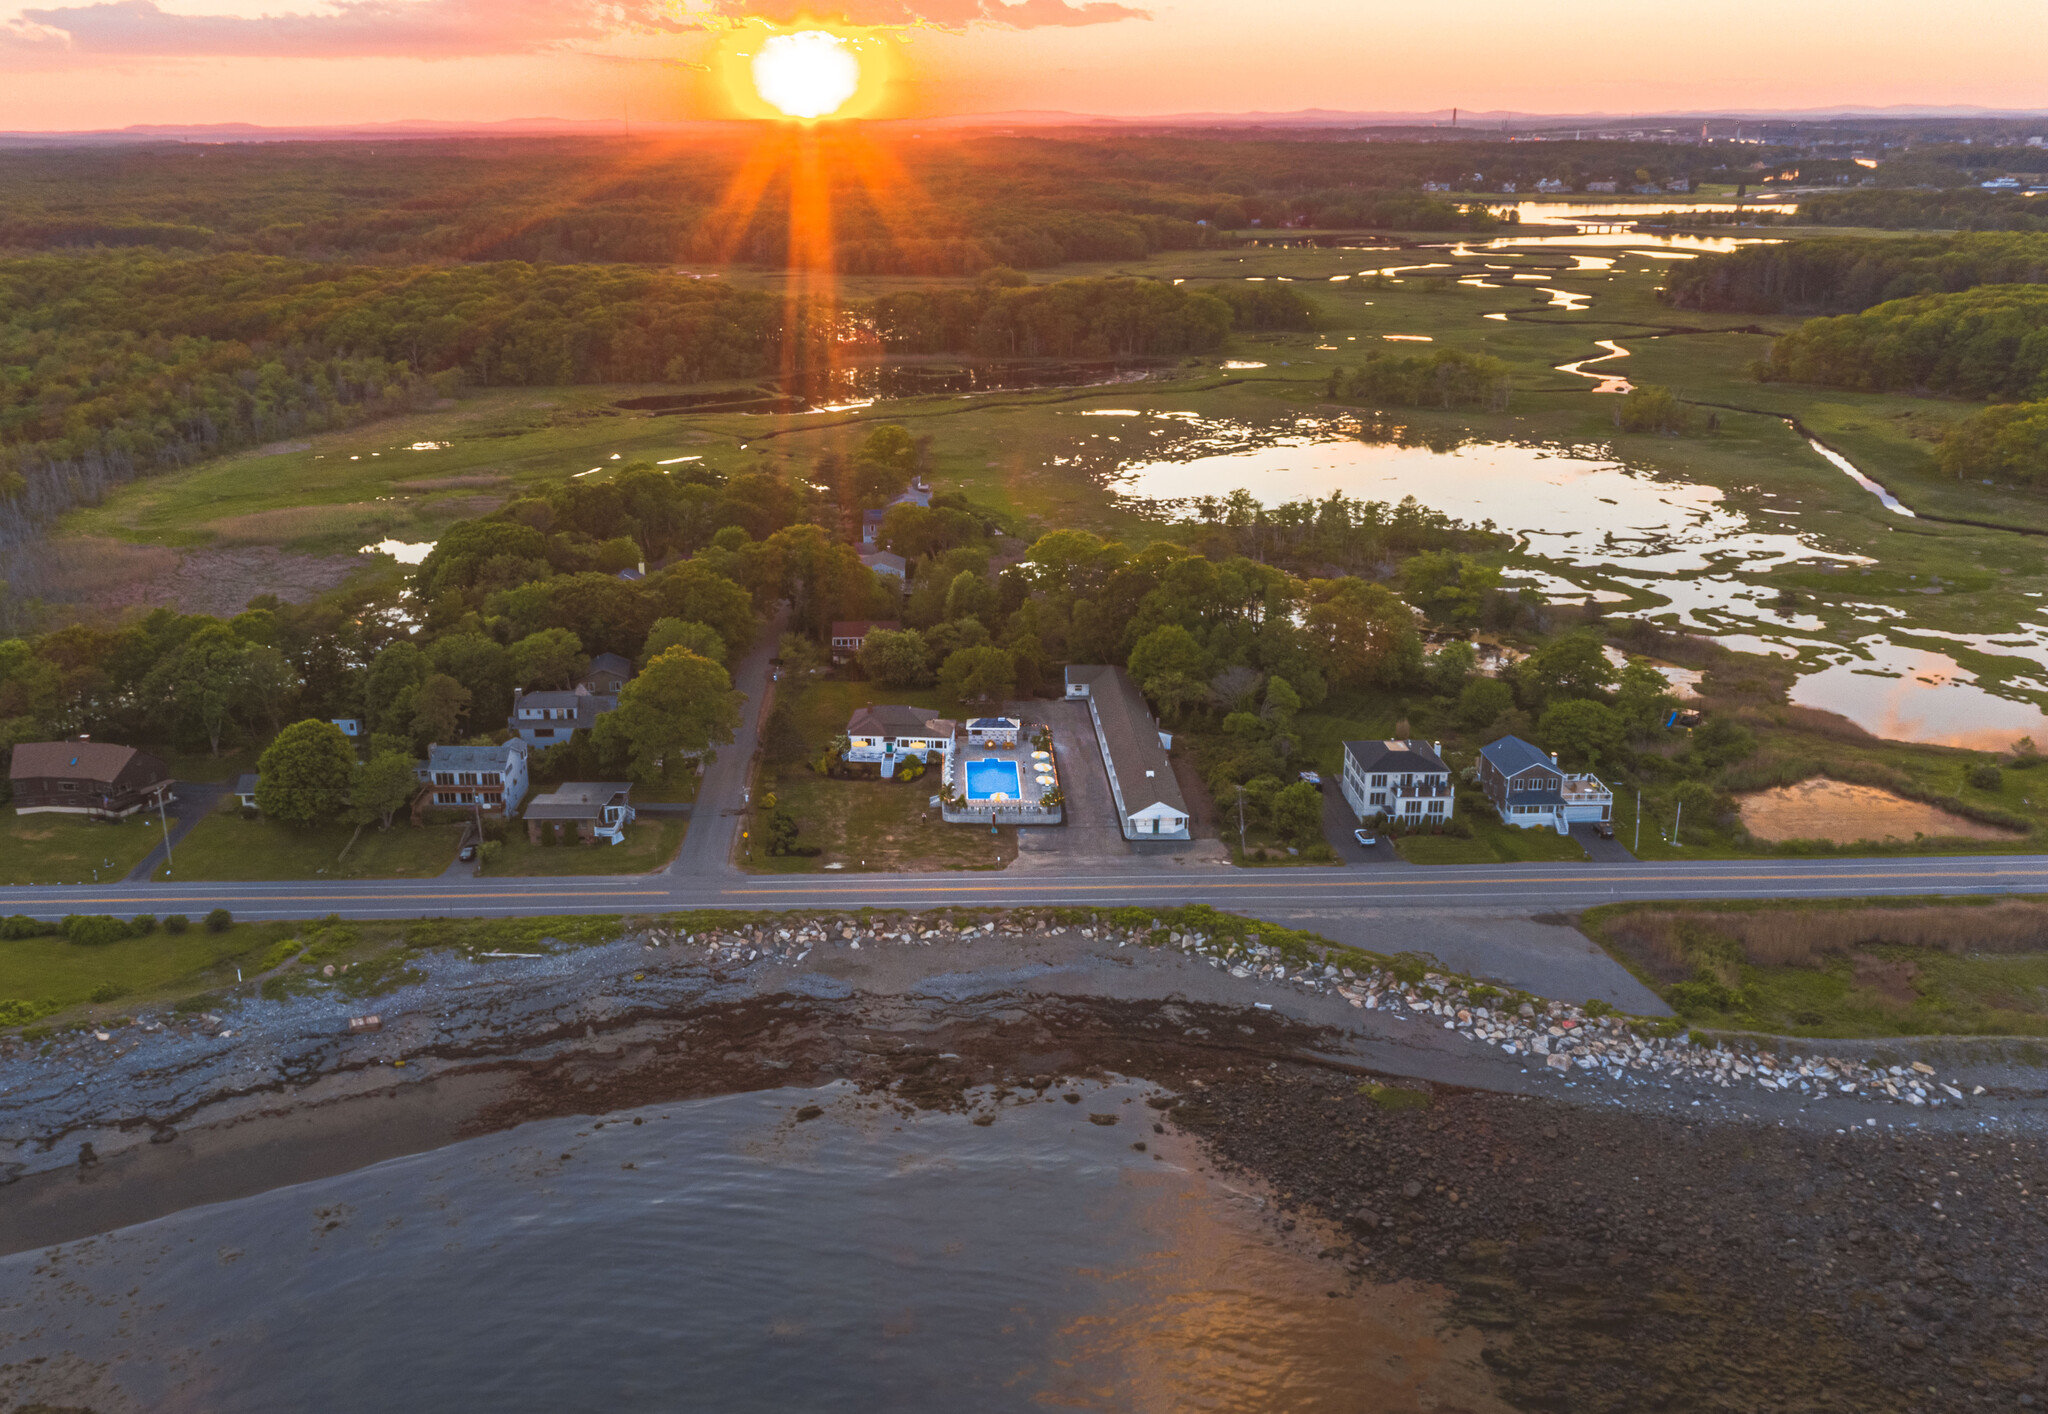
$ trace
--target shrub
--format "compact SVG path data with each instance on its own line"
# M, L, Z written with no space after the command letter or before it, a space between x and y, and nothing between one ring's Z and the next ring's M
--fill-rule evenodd
M70 915L64 921L63 929L68 941L77 946L103 946L127 939L131 936L128 925L118 918L105 915Z
M1998 791L2002 785L2002 773L1998 765L1986 762L1974 765L1967 774L1968 784L1974 788L1989 792Z
M1691 410L1667 388L1655 385L1639 385L1616 403L1613 409L1614 426L1625 432L1673 435L1689 429L1692 421Z
M0 999L0 1026L15 1026L24 1025L57 1009L57 1003L48 999L33 1001L14 999Z
M23 915L14 915L0 921L0 939L16 940L50 935L62 931L61 926Z
M185 933L189 926L189 919L184 914L173 914L166 916L163 920L163 927L166 932L173 935Z
M130 921L130 929L132 934L139 937L151 935L155 931L159 922L153 914L138 914Z
M208 931L216 933L226 932L232 925L233 921L231 912L225 908L216 908L205 914L204 925Z
M117 999L125 994L125 989L116 983L107 981L97 985L90 994L90 1000L94 1003L106 1003Z

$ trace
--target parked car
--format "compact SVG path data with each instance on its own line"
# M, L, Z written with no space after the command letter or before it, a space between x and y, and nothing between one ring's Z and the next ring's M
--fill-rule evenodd
M1603 820L1595 823L1596 833L1601 837L1611 839L1615 837L1615 828L1612 820Z
M1356 829L1353 837L1360 846L1368 848L1375 847L1377 842L1376 834L1369 832L1364 829Z
M1301 781L1315 786L1319 790L1323 787L1323 782L1319 773L1314 771L1303 771L1298 774Z
M474 844L464 844L459 851L459 862L474 862L478 851Z

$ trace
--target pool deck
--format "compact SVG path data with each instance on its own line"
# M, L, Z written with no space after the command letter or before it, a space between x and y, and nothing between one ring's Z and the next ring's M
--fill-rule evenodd
M1064 813L1060 803L1047 804L1045 799L1059 788L1055 754L1048 748L1042 751L1031 743L1046 725L1026 722L1018 735L1016 747L970 746L960 740L947 767L942 817L950 823L1047 825L1060 823ZM982 761L996 761L1015 766L1019 785L1018 793L1005 799L965 797L965 785L968 767ZM1040 775L1051 775L1052 783L1041 783Z

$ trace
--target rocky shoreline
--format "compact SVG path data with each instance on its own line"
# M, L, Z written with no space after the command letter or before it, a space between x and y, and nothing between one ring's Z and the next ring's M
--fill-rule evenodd
M1217 1163L1274 1193L1283 1223L1326 1220L1344 1235L1323 1252L1342 1282L1424 1281L1449 1290L1451 1322L1486 1335L1487 1366L1508 1404L1531 1410L1920 1410L2030 1408L2047 1400L2048 1349L2031 1314L2048 1268L2048 1220L2035 1193L2045 1157L2036 1107L2005 1095L1995 1124L1960 1075L1895 1074L1864 1059L1778 1056L1724 1045L1690 1046L1662 1024L1492 989L1410 960L1322 950L1309 936L1243 919L1205 926L1041 912L1016 914L810 915L707 927L651 919L603 945L525 957L449 954L419 961L420 977L377 1001L378 1029L349 1032L362 1004L337 993L149 1021L0 1055L0 1107L17 1155L35 1161L0 1201L0 1248L17 1251L139 1218L105 1200L164 1191L180 1205L209 1200L207 1186L308 1176L272 1155L251 1179L251 1154L322 1146L339 1168L389 1155L397 1131L414 1150L535 1120L737 1091L849 1081L898 1105L963 1110L985 1124L1078 1078L1139 1077L1165 1089L1148 1123L1196 1138Z

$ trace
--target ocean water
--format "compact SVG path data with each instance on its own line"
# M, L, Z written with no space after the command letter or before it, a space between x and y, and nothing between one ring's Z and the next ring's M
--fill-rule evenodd
M518 1411L1309 1410L1492 1408L1472 1340L1440 1334L1426 1295L1353 1283L1300 1235L1282 1236L1255 1195L1201 1172L1177 1142L1161 1153L1141 1084L1120 1083L1003 1107L986 1127L961 1114L911 1113L847 1087L759 1092L583 1119L553 1120L0 1262L0 1407L37 1402L110 1410Z

